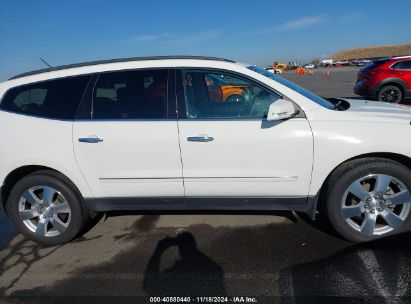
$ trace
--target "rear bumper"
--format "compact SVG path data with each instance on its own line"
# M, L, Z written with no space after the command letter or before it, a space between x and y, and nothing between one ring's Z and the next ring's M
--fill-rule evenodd
M4 192L4 188L2 185L0 188L0 222L2 222L2 216L6 214L5 207Z
M357 81L357 82L353 89L354 93L361 96L375 99L377 96L378 91L376 88L372 88L360 81Z

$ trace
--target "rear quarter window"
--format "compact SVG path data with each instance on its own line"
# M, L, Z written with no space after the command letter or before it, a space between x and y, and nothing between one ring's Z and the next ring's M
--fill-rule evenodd
M411 70L411 60L403 60L405 61L400 61L393 64L392 67L393 69L404 70Z
M0 104L0 109L3 110L20 114L36 116L48 118L73 120L75 116L85 90L91 76L81 76L59 79L45 81L24 85L9 89L4 96Z

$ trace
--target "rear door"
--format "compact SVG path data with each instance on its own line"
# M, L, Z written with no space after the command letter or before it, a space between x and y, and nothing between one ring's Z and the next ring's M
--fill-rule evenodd
M183 171L186 195L188 197L299 197L303 198L307 196L310 182L313 156L313 139L308 121L302 116L283 121L269 122L265 119L270 104L281 98L280 94L250 79L223 71L222 70L185 70L178 76L179 122L179 132L183 164Z
M408 93L410 96L411 92L411 60L404 60L396 63L392 66L395 71L395 76L396 76L404 81L407 86Z
M140 197L160 197L169 196L184 197L182 174L182 167L180 155L177 125L176 118L169 114L168 101L169 71L165 69L141 70L109 72L100 74L92 89L85 98L80 114L80 118L74 124L73 140L76 159L82 172L95 196L99 198Z

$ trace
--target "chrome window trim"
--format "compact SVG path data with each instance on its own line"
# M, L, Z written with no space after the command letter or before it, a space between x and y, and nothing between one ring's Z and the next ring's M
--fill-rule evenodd
M176 121L174 122L181 121L236 121L268 121L264 118L259 118L261 119L253 118L245 118L241 119L235 118L194 118L173 118L169 119L78 119L74 121L77 122L160 122L164 121L171 122ZM296 116L289 119L288 120L304 119L305 121L305 116L303 117Z

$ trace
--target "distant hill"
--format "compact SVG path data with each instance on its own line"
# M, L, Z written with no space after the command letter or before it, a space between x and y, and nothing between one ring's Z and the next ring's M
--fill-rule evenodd
M381 57L398 56L411 55L411 44L404 44L402 45L398 45L380 46L359 48L349 49L338 52L331 57L332 59L336 60L359 59L368 58Z

